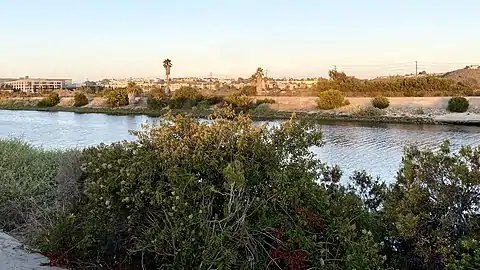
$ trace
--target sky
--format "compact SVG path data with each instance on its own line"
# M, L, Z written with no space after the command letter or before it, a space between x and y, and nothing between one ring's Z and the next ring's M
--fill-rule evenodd
M334 66L350 75L364 77L415 72L415 60L419 71L440 72L463 67L468 64L480 64L480 37L478 33L480 0L328 0L178 0L174 1L149 0L0 0L0 77L54 77L71 78L78 81L88 79L139 77L164 77L162 62L167 57L173 62L172 77L196 76L205 77L211 73L217 77L249 76L260 66L271 76L313 77L326 75Z

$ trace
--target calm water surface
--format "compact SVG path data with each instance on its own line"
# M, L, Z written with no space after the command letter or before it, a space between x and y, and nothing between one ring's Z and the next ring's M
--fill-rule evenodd
M456 126L452 125L444 126L414 125L388 124L330 123L322 126L325 143L324 147L312 149L321 160L331 165L338 164L342 169L346 178L354 171L364 169L373 175L378 176L387 181L393 180L401 162L402 152L405 145L411 143L415 143L420 146L437 148L443 140L448 139L456 150L462 145L469 145L476 146L480 145L480 127ZM104 143L109 143L122 140L134 140L127 130L138 130L143 122L152 122L158 119L144 116L111 116L100 114L78 114L66 112L5 111L0 109L0 136L5 138L20 137L36 146L48 148L79 148ZM268 123L274 125L277 123Z

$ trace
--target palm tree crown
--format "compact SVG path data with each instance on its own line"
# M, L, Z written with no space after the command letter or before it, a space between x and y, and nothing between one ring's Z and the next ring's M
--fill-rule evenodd
M163 62L163 67L165 68L166 74L166 75L170 75L170 70L172 66L172 62L171 60L167 58L167 60L166 58Z

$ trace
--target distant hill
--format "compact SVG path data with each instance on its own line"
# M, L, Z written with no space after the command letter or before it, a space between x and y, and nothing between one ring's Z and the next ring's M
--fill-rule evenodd
M466 69L461 69L445 73L439 77L452 79L456 81L461 82L466 85L471 87L474 89L480 89L480 69L470 69L464 68Z

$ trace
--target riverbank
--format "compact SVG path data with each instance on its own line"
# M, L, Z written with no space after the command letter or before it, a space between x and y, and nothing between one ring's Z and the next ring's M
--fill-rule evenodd
M446 109L450 97L411 97L389 98L390 106L383 110L376 109L370 106L371 98L349 98L350 105L330 111L324 111L316 109L316 97L258 97L276 100L274 104L270 104L270 110L261 112L256 111L252 113L252 118L257 121L268 120L284 120L289 118L293 112L300 118L305 118L322 121L370 122L387 123L439 124L475 125L480 127L480 97L469 97L470 107L466 113L449 113ZM102 98L93 98L88 105L81 107L73 107L71 97L63 97L59 106L43 108L34 106L36 100L26 99L11 99L6 102L0 102L0 109L9 110L21 110L55 112L96 113L111 115L144 115L154 117L160 117L169 111L165 109L161 110L149 109L144 98L138 98L138 104L115 108L108 107ZM174 114L190 114L200 118L206 117L212 113L212 109L201 109L194 108L170 110Z

